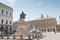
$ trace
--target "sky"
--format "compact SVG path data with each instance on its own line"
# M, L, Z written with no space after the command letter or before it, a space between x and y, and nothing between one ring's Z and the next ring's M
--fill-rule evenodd
M27 21L36 19L40 18L41 14L42 14L46 17L47 14L49 17L55 17L57 21L58 22L59 22L60 10L60 0L0 0L0 2L9 6L13 8L13 21L18 21L21 13L23 11L26 15L25 21L26 20Z

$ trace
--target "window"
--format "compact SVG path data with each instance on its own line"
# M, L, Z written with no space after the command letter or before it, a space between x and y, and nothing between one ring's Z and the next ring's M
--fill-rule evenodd
M2 10L2 15L3 13L3 8Z
M49 32L49 29L46 30Z
M10 16L12 16L12 13L10 13Z
M8 24L8 20L6 20L6 24Z
M55 29L53 27L53 32L55 32Z
M38 30L41 31L41 29Z
M1 21L2 25L4 21L3 22L3 18Z
M11 20L10 23L11 25Z
M46 29L43 30L46 31Z
M43 33L43 28L42 31Z
M49 30L52 31L52 29Z
M3 26L1 26L1 31L4 30Z
M6 28L7 29L8 29L7 25Z
M6 11L6 15L8 15L8 11Z

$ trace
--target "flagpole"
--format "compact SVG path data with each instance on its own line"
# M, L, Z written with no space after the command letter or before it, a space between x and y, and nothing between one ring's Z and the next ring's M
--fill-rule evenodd
M59 25L60 23L60 15L59 17Z

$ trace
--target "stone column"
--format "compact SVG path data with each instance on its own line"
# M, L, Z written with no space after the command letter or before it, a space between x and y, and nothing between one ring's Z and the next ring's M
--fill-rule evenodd
M1 35L1 39L3 39L4 34L2 30Z

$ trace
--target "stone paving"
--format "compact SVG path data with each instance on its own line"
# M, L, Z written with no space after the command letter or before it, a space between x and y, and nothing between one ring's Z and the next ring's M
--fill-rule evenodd
M41 38L37 38L32 40L60 40L60 33L48 32L47 33L43 33L43 37Z
M44 33L43 32L43 36L38 38L32 39L35 40L60 40L60 33L48 32ZM3 39L0 38L0 40L16 40L20 40L20 37L16 37L16 39L13 39L13 37L9 37L9 39L6 38L8 37L4 37ZM29 37L24 37L24 40L26 38L27 39Z

